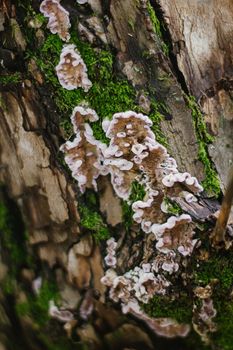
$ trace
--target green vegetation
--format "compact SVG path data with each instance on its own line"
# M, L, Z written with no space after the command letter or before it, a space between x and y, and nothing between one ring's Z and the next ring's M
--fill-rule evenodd
M217 315L215 319L216 324L217 322L218 331L212 336L213 342L216 346L216 348L223 350L232 350L233 338L233 301L231 300L226 300L224 301L220 298L216 299L214 303L214 304L217 310Z
M152 120L153 124L152 128L151 128L155 135L157 141L167 148L168 146L168 144L165 135L162 133L160 125L161 122L164 118L162 112L168 112L165 105L163 103L157 102L154 100L152 100L151 103L151 112L149 116L150 119Z
M182 296L175 300L171 300L166 296L157 296L157 295L152 298L148 304L143 304L142 307L147 314L152 317L167 317L172 318L176 320L181 323L191 323L192 315L192 300L187 296Z
M155 13L155 12L152 6L148 0L147 5L147 10L151 19L153 25L154 31L158 37L161 41L161 44L162 50L166 56L167 55L169 54L169 47L163 40L163 38L161 28L161 24Z
M227 251L223 253L217 252L216 253L212 252L211 257L209 260L201 262L199 267L193 267L195 274L195 282L201 284L206 285L211 282L211 280L217 279L219 281L216 290L217 294L219 290L220 295L227 294L232 286L233 288L233 256L232 252Z
M81 226L93 232L93 236L97 242L110 238L110 234L106 224L103 221L102 217L96 210L96 205L97 207L95 196L90 193L91 194L88 194L86 199L83 205L81 203L79 206L79 211L81 219Z
M72 111L75 106L82 102L87 102L91 108L95 109L100 118L100 120L92 124L95 138L107 143L107 140L101 126L103 118L111 118L114 113L127 110L134 109L135 92L133 88L127 81L116 77L113 70L113 57L109 50L105 50L93 49L90 44L82 42L77 38L76 33L72 32L70 43L74 43L77 47L88 69L88 76L94 85L90 89L86 94L81 88L69 91L61 87L55 73L55 68L59 61L60 54L62 49L63 43L59 37L51 34L48 35L42 46L38 50L34 50L27 52L28 58L34 58L39 68L44 74L47 83L51 84L53 88L52 95L61 116L61 121L60 125L64 129L67 136L72 135L72 127L70 121L70 116Z
M49 307L49 301L52 300L57 304L59 301L59 294L56 285L47 281L43 282L43 283L38 295L28 295L28 302L20 303L16 304L16 311L19 316L29 316L40 326L46 325L50 318L48 313Z
M166 203L168 213L175 215L181 215L183 212L179 205L167 197L165 197L164 199L165 205Z
M214 139L208 134L205 123L203 120L203 117L197 104L194 97L186 97L188 105L191 110L197 138L199 146L199 160L203 163L204 167L205 175L205 179L202 184L207 193L218 196L221 192L219 179L216 172L213 168L213 165L210 160L208 154L208 146Z
M11 84L11 85L14 84L20 83L22 81L21 74L18 72L16 72L12 74L7 74L7 75L5 74L0 76L0 85L5 86Z

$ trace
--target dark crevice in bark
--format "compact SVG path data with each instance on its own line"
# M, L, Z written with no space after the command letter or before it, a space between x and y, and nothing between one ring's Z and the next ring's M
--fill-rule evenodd
M169 52L168 55L169 57L172 70L176 77L176 78L182 89L186 94L190 93L183 74L180 70L178 64L177 60L176 55L173 50L174 43L172 39L171 35L165 20L164 21L164 16L163 11L159 3L155 0L150 0L150 3L153 8L158 19L161 25L160 27L162 38L162 39L166 45L167 44L169 48Z

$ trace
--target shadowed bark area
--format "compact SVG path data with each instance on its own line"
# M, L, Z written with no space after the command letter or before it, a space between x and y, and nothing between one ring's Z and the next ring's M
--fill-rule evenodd
M233 11L231 1L209 1L204 4L200 2L131 0L88 1L84 4L68 0L60 1L69 14L71 22L70 43L76 45L86 65L93 86L86 94L80 88L70 92L60 86L55 71L64 42L46 28L48 22L39 11L40 2L0 0L0 186L0 348L4 350L33 349L63 350L74 349L149 349L162 350L231 349L233 323L222 315L233 316L232 291L233 282L231 240L232 235L231 218L226 233L227 251L214 249L209 241L220 205L218 175L223 189L226 183L228 167L232 161L232 100L231 93L232 59L230 38L232 34L231 15ZM145 234L138 223L134 222L132 204L144 198L145 192L137 182L133 183L129 201L122 201L115 193L109 176L100 176L97 181L97 191L90 189L81 194L59 148L66 140L74 138L70 117L73 108L84 102L97 111L100 120L92 123L95 138L103 142L107 140L100 123L106 118L111 119L114 113L130 110L148 115L153 123L152 129L158 142L164 145L177 162L179 171L186 171L203 183L204 190L195 202L190 203L181 196L167 196L168 215L190 215L197 240L192 256L179 259L179 272L173 276L165 275L171 282L167 295L155 294L149 303L141 303L142 308L151 319L175 319L179 324L191 326L187 337L175 337L171 339L153 331L146 319L142 319L134 312L122 314L120 303L114 303L109 296L107 287L100 281L106 270L106 240L113 236L117 242L117 274L121 275L137 266L153 262L158 255L153 234ZM209 312L206 322L201 315ZM53 302L57 309L52 309Z

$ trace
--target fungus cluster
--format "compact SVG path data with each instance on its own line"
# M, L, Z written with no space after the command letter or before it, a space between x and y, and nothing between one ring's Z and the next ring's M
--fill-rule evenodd
M40 6L40 10L43 14L43 15L49 19L47 26L53 34L58 34L60 38L64 41L68 41L70 38L69 29L71 25L70 23L68 10L67 12L65 8L60 5L60 0L43 0Z
M108 254L107 254L105 258L105 262L107 266L115 268L117 260L116 259L116 251L117 243L116 243L114 238L110 238L106 243L107 243L107 249L106 249Z
M97 189L97 185L96 180L101 173L105 175L104 166L101 167L102 159L102 152L104 145L99 141L94 138L92 129L88 123L88 121L92 122L98 120L98 117L95 111L89 108L78 106L75 108L71 117L71 121L76 135L73 141L68 141L59 149L65 153L65 160L72 172L72 176L77 180L80 191L84 193L86 188L92 188Z
M61 53L59 63L56 68L57 76L61 85L68 90L73 90L79 87L83 88L86 93L90 89L92 84L87 75L87 70L86 66L74 44L70 44L64 46Z
M64 45L60 57L60 61L56 68L57 77L60 83L65 89L69 90L73 90L79 87L83 88L86 93L91 88L92 84L88 77L87 72L87 68L79 52L74 44L67 44L69 45ZM43 0L40 6L40 10L43 15L49 19L47 26L53 34L58 34L61 39L66 42L70 40L70 36L69 29L71 25L69 17L69 12L65 8L60 5L60 0Z
M180 337L186 337L190 330L190 326L187 324L181 324L176 321L176 320L169 318L151 318L146 315L140 308L137 302L133 301L132 301L126 305L122 308L123 313L127 313L129 312L133 315L146 323L157 335L162 336L167 338L171 338L179 336Z
M78 184L80 190L83 194L87 188L97 189L96 179L101 175L110 174L112 185L116 193L120 198L129 202L132 185L135 180L144 187L145 195L142 200L131 203L134 221L139 224L145 233L151 235L156 255L153 261L145 262L120 275L117 274L117 253L118 243L112 238L107 241L107 254L104 260L108 269L100 281L109 288L109 295L112 300L121 304L123 313L129 312L146 323L158 335L167 337L186 336L190 329L188 325L178 323L174 320L169 318L150 318L140 309L140 303L148 303L155 294L160 295L165 295L172 284L167 277L178 272L182 260L191 254L198 240L194 238L192 218L186 214L170 216L165 199L173 200L180 196L189 203L196 200L195 195L203 190L196 178L186 172L181 174L178 170L176 162L168 153L165 147L156 141L155 136L151 129L152 121L145 115L131 111L123 112L114 114L111 121L105 120L102 126L111 143L107 146L94 138L92 129L88 123L97 121L98 117L95 111L85 106L76 106L71 117L75 136L72 141L68 140L61 148L65 155L65 160ZM86 92L91 88L92 84L87 75L87 68L75 45L69 44L63 47L60 57L60 61L56 68L57 76L62 87L68 90L72 90L81 87ZM69 31L70 25L69 14L60 4L60 0L45 0L41 3L40 10L49 19L48 26L52 33L57 33L62 40L69 41L70 37ZM202 328L209 330L213 326L212 319L216 313L210 299L203 299L201 309L196 314L196 331L203 335ZM50 316L66 323L74 320L73 314L67 310L60 310L51 300L49 311ZM69 279L76 281L77 287L82 282L77 281L76 271L78 266L76 253L73 248L68 255ZM93 308L88 296L81 308L81 317L86 320L91 313ZM80 4L88 3L88 0L76 0Z

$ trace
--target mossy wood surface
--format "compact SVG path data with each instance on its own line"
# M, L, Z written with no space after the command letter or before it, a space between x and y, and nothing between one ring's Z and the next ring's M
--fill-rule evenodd
M174 48L186 38L176 37L178 30L173 23L166 20L172 10L168 1L120 0L98 1L83 5L68 0L61 1L71 17L70 42L76 45L88 69L88 76L93 84L87 94L81 89L69 91L61 87L55 73L63 43L61 39L46 28L47 21L39 12L39 2L31 0L21 1L2 0L0 4L0 58L2 63L0 67L0 241L0 348L12 350L121 349L127 348L164 350L168 349L191 350L203 349L228 350L233 349L232 250L218 252L210 246L209 237L216 219L212 216L218 209L221 198L220 186L225 186L227 165L232 162L231 144L232 122L229 84L232 78L228 65L222 67L224 79L229 83L223 86L211 80L212 84L219 87L218 96L208 98L205 76L189 75L188 66L193 64L190 50L184 50L186 62ZM152 129L158 142L165 146L176 160L180 171L187 171L198 178L205 190L197 203L193 205L167 198L168 211L172 216L187 212L195 220L196 234L201 243L201 248L194 252L184 269L186 284L181 279L173 285L168 295L155 297L147 304L141 306L150 317L173 317L179 322L192 324L193 306L200 306L193 292L196 287L211 284L213 288L213 299L217 314L215 320L218 331L209 335L209 344L205 346L193 328L187 338L168 339L156 336L144 323L131 316L122 314L118 305L111 302L100 280L104 273L105 241L113 236L120 241L119 265L123 272L154 256L150 241L133 220L132 202L144 199L144 188L135 180L128 202L121 200L114 194L109 177L98 178L98 192L87 190L84 195L80 193L59 149L60 145L74 136L70 118L73 108L80 103L86 103L98 113L100 119L92 124L95 138L105 143L109 142L101 126L103 119L111 119L114 113L130 110L146 114L153 122ZM74 310L76 322L71 331L63 329L63 324L49 317L48 312L50 299L59 305ZM80 242L88 247L86 255L80 256L76 278L71 278L67 269L67 258L74 246ZM94 310L87 322L80 317L79 311L84 299L94 305ZM106 40L89 24L88 18L99 17ZM33 288L33 283L40 276L43 282L38 295ZM213 127L219 108L227 114L222 113L214 131ZM214 104L214 114L209 117L206 104ZM186 18L186 13L177 14L174 9L174 18ZM226 2L224 11L231 13L231 3ZM211 70L218 69L217 60L212 60ZM231 49L227 45L222 49L228 56ZM220 89L228 96L222 100L219 96ZM150 101L149 106L140 102L142 97ZM220 47L214 47L212 55L218 54ZM218 145L224 145L220 152L215 152ZM82 33L80 23L88 30ZM224 19L219 15L218 20L224 24ZM187 13L191 19L195 14Z

